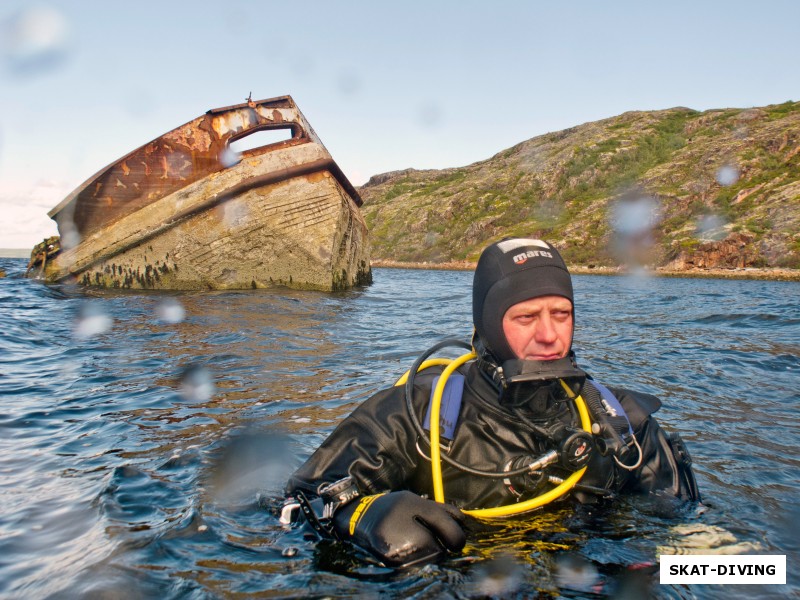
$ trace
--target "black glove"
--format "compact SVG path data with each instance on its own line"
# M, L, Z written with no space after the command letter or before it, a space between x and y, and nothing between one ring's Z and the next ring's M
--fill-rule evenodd
M466 536L461 525L465 515L453 506L428 500L408 491L397 491L379 495L362 497L337 511L333 519L333 527L342 539L348 539L377 557L385 564L392 567L406 567L416 563L429 561L449 551L459 552L466 544Z

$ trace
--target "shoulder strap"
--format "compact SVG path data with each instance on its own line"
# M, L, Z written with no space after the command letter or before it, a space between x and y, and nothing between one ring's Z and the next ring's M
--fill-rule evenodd
M465 377L459 373L452 373L447 380L444 389L440 406L439 423L441 433L441 437L450 440L454 438L455 431L460 411L465 381ZM430 431L430 423L431 407L435 390L439 380L439 375L433 380L428 407L423 425L426 430Z
M441 436L449 440L453 440L459 416L465 382L465 377L459 373L452 373L447 381L442 396L440 408L439 421ZM604 407L611 417L621 417L627 425L628 434L633 436L633 428L625 410L620 402L608 388L594 380L586 380L598 390L603 401ZM429 402L423 425L426 430L430 431L430 422L431 406L436 386L439 380L439 375L432 382Z

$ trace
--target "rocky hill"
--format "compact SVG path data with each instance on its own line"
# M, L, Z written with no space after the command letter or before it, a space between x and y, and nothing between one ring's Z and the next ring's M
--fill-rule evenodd
M599 266L631 265L680 269L695 267L767 267L800 268L800 101L757 108L696 111L685 108L630 113L529 139L480 163L443 170L403 170L374 176L359 190L364 200L363 211L372 234L372 258L414 262L474 261L485 243L510 235L541 237L557 245L570 265Z

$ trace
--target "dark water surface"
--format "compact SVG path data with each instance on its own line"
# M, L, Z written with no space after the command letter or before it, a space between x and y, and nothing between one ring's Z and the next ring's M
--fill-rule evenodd
M166 295L49 287L20 277L26 261L6 258L0 264L9 274L0 284L0 597L16 598L479 597L664 598L799 597L799 509L800 283L577 276L577 351L580 363L602 381L657 394L665 403L658 417L664 427L681 431L691 451L706 507L677 507L658 498L625 499L612 508L573 510L555 507L527 517L473 526L464 555L400 573L360 560L338 546L311 543L300 531L283 529L277 519L285 478L357 404L404 372L420 352L443 337L470 338L470 273L377 269L371 288L333 295L282 290ZM656 559L661 552L787 554L788 586L659 586Z

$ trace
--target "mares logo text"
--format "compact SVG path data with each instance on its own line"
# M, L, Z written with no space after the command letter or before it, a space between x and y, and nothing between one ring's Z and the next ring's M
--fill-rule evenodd
M553 258L552 253L547 251L541 250L529 250L525 252L518 254L513 257L513 261L518 265L524 264L529 258L540 256L549 258Z

